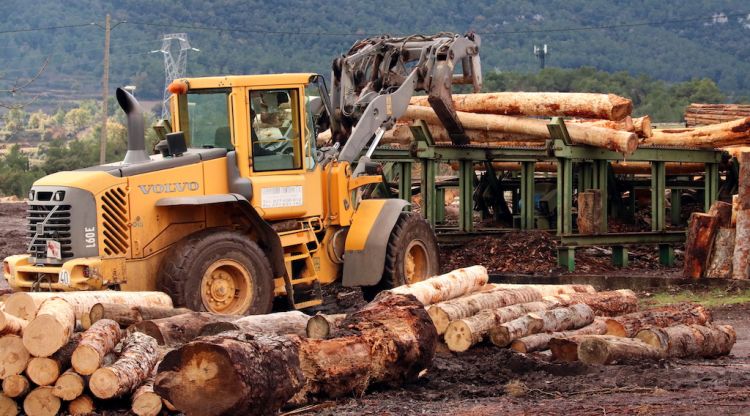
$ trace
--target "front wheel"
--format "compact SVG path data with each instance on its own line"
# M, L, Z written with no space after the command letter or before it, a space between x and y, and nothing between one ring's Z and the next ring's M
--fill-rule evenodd
M189 237L174 247L164 260L157 281L158 288L171 296L176 306L184 306L193 310L236 315L269 313L272 307L273 295L273 277L268 259L256 243L240 233L221 230L208 230Z

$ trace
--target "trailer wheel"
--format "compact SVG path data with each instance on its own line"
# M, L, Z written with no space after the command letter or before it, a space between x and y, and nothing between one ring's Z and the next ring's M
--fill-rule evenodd
M158 288L171 296L175 306L184 306L196 311L206 311L224 314L262 314L271 312L273 297L273 278L269 261L256 243L240 233L222 230L208 230L189 237L175 246L163 261L157 281Z

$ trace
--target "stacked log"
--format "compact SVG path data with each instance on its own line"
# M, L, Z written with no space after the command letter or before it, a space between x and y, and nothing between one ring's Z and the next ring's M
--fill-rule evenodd
M750 117L750 105L736 104L713 104L691 103L686 109L684 116L685 122L688 127L707 125L720 123L742 118Z
M710 149L747 144L750 140L750 117L744 117L738 119L715 124L692 128L668 129L657 129L653 130L653 135L643 141L642 145L666 146L681 147L688 147Z
M64 292L64 298L73 308L76 319L80 320L96 303L112 303L145 306L151 306L172 307L172 299L163 292L125 292L109 291L96 291ZM56 292L15 292L5 300L5 312L29 321L37 315L37 311L45 300L50 298L63 296L63 294Z
M607 334L616 336L627 337L633 337L643 328L652 326L657 327L665 327L680 323L687 324L704 324L711 320L710 312L700 305L688 303L674 305L654 308L613 318L607 319L606 323L607 327Z
M541 312L532 312L520 318L510 321L495 327L490 330L490 338L493 344L502 347L509 346L514 340L538 333L543 332L557 332L570 329L576 329L588 325L594 321L594 312L588 305L582 304L577 304L569 307L558 308Z
M730 325L687 325L681 324L664 328L654 327L639 331L636 338L662 351L665 356L681 358L694 357L705 357L710 358L729 354L736 341L736 333Z
M548 350L550 341L555 338L565 338L574 337L580 335L602 335L606 333L606 323L603 318L598 317L590 324L577 329L566 331L551 332L534 334L517 339L512 342L510 347L514 350L523 353L528 353L536 351Z
M740 156L739 188L737 198L735 242L732 270L732 278L744 280L750 278L750 152L742 152Z

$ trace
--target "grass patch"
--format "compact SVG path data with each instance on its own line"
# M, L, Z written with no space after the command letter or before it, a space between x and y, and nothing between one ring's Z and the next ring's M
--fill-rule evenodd
M639 295L639 301L642 307L654 307L667 305L682 302L694 302L710 308L743 303L750 303L750 289L739 290L739 289L714 289L710 290L702 290L698 291L686 290L652 293Z

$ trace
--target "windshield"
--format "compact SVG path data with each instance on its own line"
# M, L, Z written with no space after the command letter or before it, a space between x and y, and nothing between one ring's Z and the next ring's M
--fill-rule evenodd
M229 124L229 115L228 104L230 89L212 89L210 90L193 90L188 93L188 109L189 131L186 138L192 148L225 148L229 150L233 149Z

